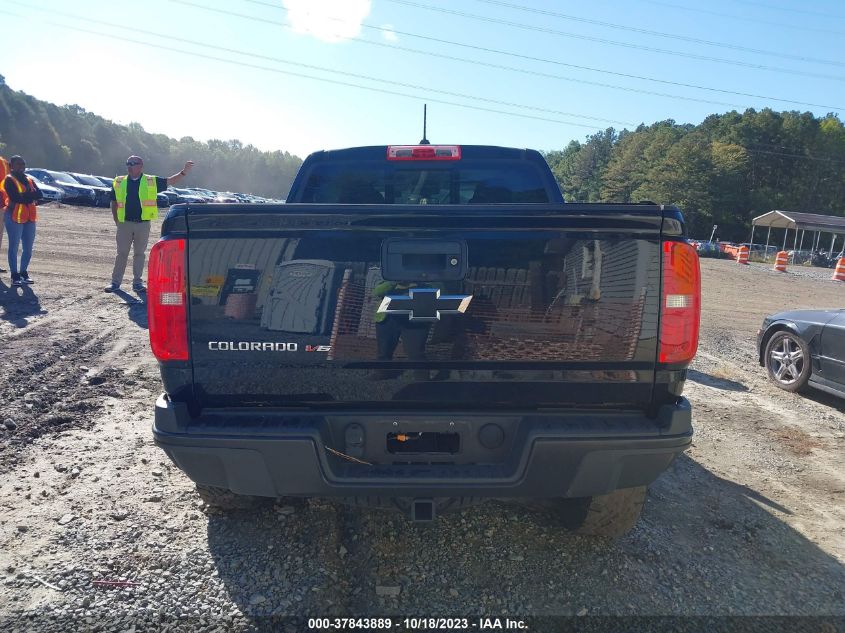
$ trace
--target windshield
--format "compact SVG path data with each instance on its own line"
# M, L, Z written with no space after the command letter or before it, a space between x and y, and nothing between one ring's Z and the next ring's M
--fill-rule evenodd
M87 176L84 174L74 174L77 180L84 185L90 185L93 187L102 187L104 183L102 183L93 176Z
M462 204L489 203L543 203L549 201L540 173L533 165L515 161L498 161L492 166L487 162L476 165L471 161L463 161L458 165L432 167L429 163L425 165L386 165L382 162L368 161L344 162L315 165L307 180L302 202L316 203L381 204Z
M68 173L52 171L46 171L55 181L63 183L73 185L78 185L79 183L71 176Z
M82 183L87 185L99 187L104 187L103 183L96 178L92 176L78 174L73 175Z

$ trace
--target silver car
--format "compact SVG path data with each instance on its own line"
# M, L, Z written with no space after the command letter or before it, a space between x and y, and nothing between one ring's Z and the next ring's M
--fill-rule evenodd
M34 176L29 174L42 193L42 200L49 201L61 202L65 196L64 190L52 186L44 183Z

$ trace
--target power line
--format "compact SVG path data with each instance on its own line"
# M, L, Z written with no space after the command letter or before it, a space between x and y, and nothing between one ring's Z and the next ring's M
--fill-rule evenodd
M845 160L839 160L831 158L825 158L803 154L796 154L755 149L745 148L747 152L754 153L793 158L816 161L841 164L845 164Z
M116 28L159 38L217 50L298 67L346 76L419 90L424 90L449 96L541 112L623 125L637 125L634 123L591 116L528 105L491 99L483 97L454 92L387 79L383 79L371 76L309 64L284 59L205 43L189 39L163 35L154 32L141 29L75 15L51 9L50 13L84 21L97 23L112 28ZM39 7L31 7L37 10L44 10Z
M832 35L845 35L845 31L834 31L830 29L823 29L811 26L804 26L797 24L786 24L782 22L770 22L767 20L761 20L757 18L752 18L741 15L735 15L728 13L722 13L718 11L711 11L708 9L701 9L697 7L689 7L671 2L665 2L662 0L640 0L640 2L646 2L673 9L679 9L683 11L692 11L696 13L703 13L709 15L714 15L721 18L729 18L732 20L738 20L742 22L752 22L756 24L767 24L770 26L776 26L787 29L795 29L801 31L812 31L818 33L828 33Z
M741 144L739 146L749 152L811 160L833 163L841 163L845 164L845 160L833 157L829 155L826 156L797 153L801 150L794 150L778 144L759 142L751 143L751 148ZM752 149L752 147L768 147L777 150L786 150L784 151L776 151Z
M555 123L564 124L596 130L596 126L564 121L531 115L457 103L429 97L425 97L330 79L243 62L151 43L123 36L119 36L67 25L46 20L41 22L57 27L144 46L178 53L244 67L350 87L386 94L405 97L475 110ZM750 153L755 153L835 163L845 163L845 161L802 155L743 148ZM115 28L130 30L165 39L178 39L143 30L79 16L65 15L88 22L96 22ZM195 44L229 53L241 54L270 60L274 58L201 43ZM279 60L284 63L324 70L320 67L311 66ZM23 16L0 9L0 13L19 18ZM388 80L366 78L384 83L393 83ZM327 72L347 74L342 71L328 70ZM399 84L408 87L418 88L412 85ZM192 40L180 40L191 44ZM62 13L50 9L51 13ZM40 10L45 10L38 7L28 6ZM351 74L357 77L367 77Z
M671 55L677 57L683 57L732 65L801 76L820 78L838 81L845 81L845 77L787 69L784 68L707 56L634 44L562 31L545 27L536 26L439 7L434 7L409 0L385 0L391 2L423 9L467 18L527 30L628 48Z
M49 20L42 20L40 24L49 24L65 29L136 44L156 49L169 51L233 65L324 82L376 92L469 109L579 127L595 130L600 126L584 124L532 115L452 102L427 96L421 96L320 77L230 59L151 43L124 36L119 36L53 22ZM257 57L262 56L205 44L199 44L212 49ZM158 37L167 37L132 27L131 30ZM342 71L326 70L333 73L359 77L365 77ZM469 99L484 100L478 97L465 96L454 93L444 93ZM23 16L0 9L0 13L19 18ZM399 82L373 78L368 80L394 84ZM410 87L441 92L424 87L416 87L409 84L398 84ZM102 22L90 18L76 17L87 22ZM114 24L109 24L114 28L129 28ZM284 63L300 66L305 65L282 61ZM514 106L540 110L530 106ZM28 4L27 9L36 8ZM48 10L52 13L58 13L53 10ZM178 39L168 37L165 39ZM580 117L585 115L574 115Z
M484 52L582 70L627 78L736 96L741 96L790 104L837 110L845 110L844 106L811 103L762 95L734 91L625 73L564 62L486 47L447 40L405 31L361 23L362 28L383 32L390 32L407 37ZM372 45L393 48L404 51L525 74L619 90L695 102L734 107L745 107L739 104L689 97L574 78L452 56L353 37L352 40ZM185 0L172 0L170 1L203 10L229 15L266 24L266 19L231 11L211 8ZM286 11L281 5L260 0L243 0L248 3ZM343 21L338 18L328 18L335 21Z
M515 4L501 0L475 0L478 2L561 19L602 26L610 28L704 45L741 51L800 61L839 66L845 66L845 62L803 56L747 47L728 43L709 40L629 26L571 15L545 9L541 9Z
M797 30L801 30L838 35L845 35L845 32L821 28L767 21L752 17L741 16L703 9L696 7L690 7L660 0L641 0L639 1L661 6L705 14L737 20Z
M580 79L487 62L427 51L352 36L351 40L366 44L464 63L540 77L565 81L637 93L702 103L734 107L744 107L740 104L689 97ZM463 44L386 28L362 24L361 27L407 36L479 50L552 63L559 63L566 66L589 70L593 69L540 58L536 58L475 46ZM265 19L226 10L207 7L184 0L171 0L174 2L202 10L228 15L266 24ZM836 106L820 106L813 104L799 103L803 105L811 105L815 107L836 108ZM638 77L610 72L615 74L633 78ZM343 21L337 18L327 18L332 20ZM285 9L272 5L267 5L274 8ZM792 101L784 100L789 103L797 103Z
M808 15L812 15L822 17L838 19L845 19L845 16L838 15L789 7L783 7L750 0L733 0L739 3L787 12L800 13Z

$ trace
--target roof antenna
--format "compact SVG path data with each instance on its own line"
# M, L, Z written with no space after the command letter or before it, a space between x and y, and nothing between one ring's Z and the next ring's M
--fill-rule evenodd
M426 137L426 124L427 114L426 112L427 104L424 104L424 110L423 133L423 137L419 144L422 145L426 145L430 144Z

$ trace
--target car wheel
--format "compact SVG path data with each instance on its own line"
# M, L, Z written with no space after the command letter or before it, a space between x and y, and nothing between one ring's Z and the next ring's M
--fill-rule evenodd
M769 377L778 387L787 391L795 392L805 387L809 379L811 371L809 349L803 340L791 332L781 331L773 335L766 346L765 357L765 362Z

